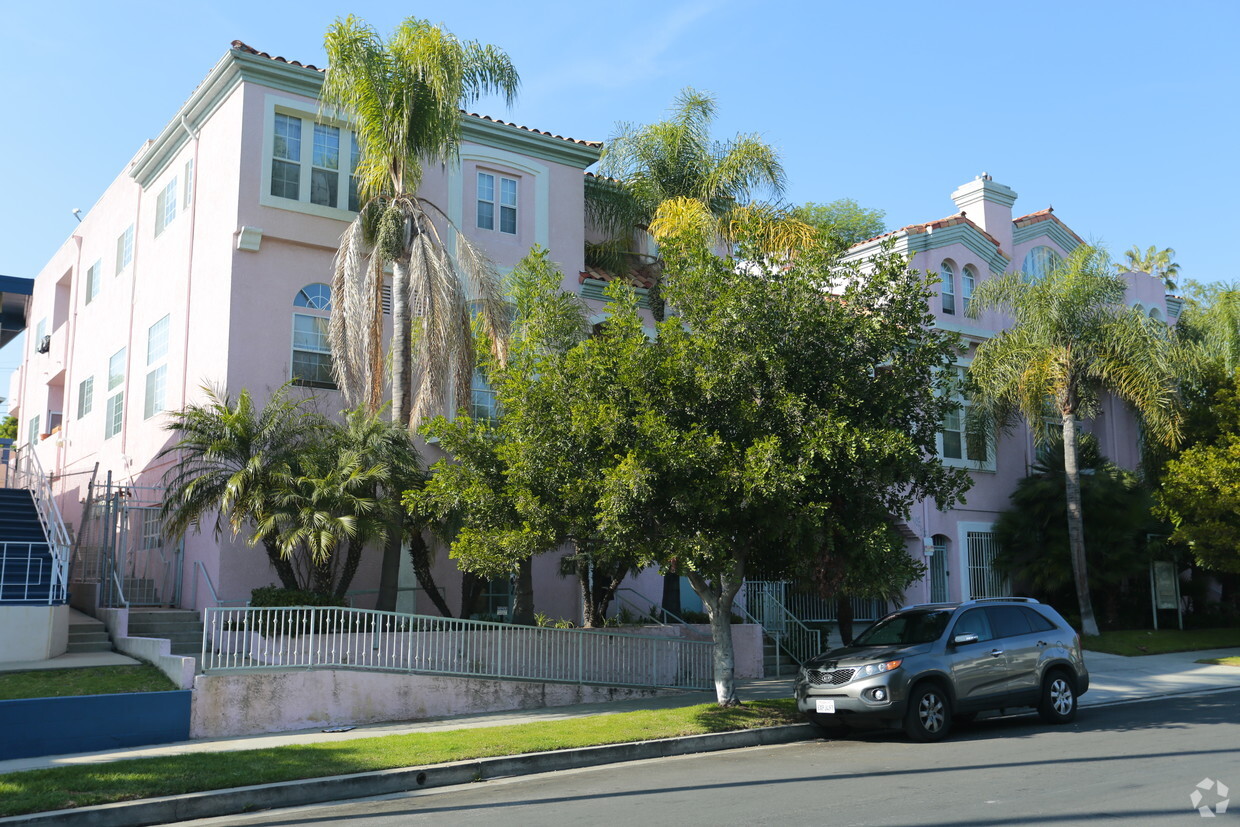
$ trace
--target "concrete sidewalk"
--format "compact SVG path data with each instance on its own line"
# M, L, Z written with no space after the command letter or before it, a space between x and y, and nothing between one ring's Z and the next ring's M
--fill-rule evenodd
M670 708L713 701L713 692L688 692L608 703L489 713L418 721L359 726L346 732L330 733L317 729L275 734L192 741L81 754L25 758L0 761L0 773L48 767L111 762L123 759L196 753L232 751L345 740L390 735L537 722L648 709ZM1240 668L1196 663L1199 659L1240 656L1240 648L1133 657L1086 652L1086 662L1091 674L1090 690L1081 698L1081 708L1147 698L1240 687ZM738 681L738 693L743 700L792 697L792 678L785 677Z

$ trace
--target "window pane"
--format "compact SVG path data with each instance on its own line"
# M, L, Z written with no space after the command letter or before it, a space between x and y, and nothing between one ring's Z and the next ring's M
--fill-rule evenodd
M194 167L194 161L191 159L185 163L184 178L183 201L183 206L187 208L191 202Z
M339 173L321 169L315 168L311 170L311 203L335 207L337 205Z
M163 219L164 226L166 226L174 220L177 213L177 181L174 177L166 187L164 200Z
M123 422L123 392L116 394L108 399L105 415L105 438L110 438L120 432Z
M144 414L144 418L148 419L158 413L165 410L165 398L167 365L163 365L148 374L146 378Z
M479 200L477 207L477 224L478 228L491 230L494 229L494 203L487 201Z
M109 361L108 386L108 390L112 390L121 384L124 380L125 362L125 350L123 347L111 357Z
M328 342L328 320L324 318L299 314L294 314L294 336L293 347L298 350L307 350L325 353L331 352Z
M331 311L331 291L328 285L321 283L314 283L304 286L296 295L293 303L295 307L302 307Z
M955 314L955 298L954 294L944 291L942 295L942 309L945 314Z
M502 206L500 210L500 231L505 233L516 234L517 230L516 215L516 209L512 207Z
M169 322L169 316L165 316L149 328L148 335L147 362L148 366L166 356L168 348Z
M340 132L338 128L321 124L314 124L314 143L312 163L316 166L335 170L339 169Z
M80 418L91 412L93 405L93 377L89 377L80 383L79 387L78 396L77 417Z
M517 183L514 179L501 178L501 204L506 206L517 207Z
M477 196L479 200L491 201L495 201L494 188L494 176L486 173L478 173L478 185Z
M272 164L271 187L272 196L294 199L299 199L300 191L300 165L281 160L273 160Z
M943 455L945 458L958 459L963 459L961 433L958 431L953 431L945 430L942 435L943 443Z
M275 130L274 157L292 161L300 161L301 120L300 119L277 113L275 117Z

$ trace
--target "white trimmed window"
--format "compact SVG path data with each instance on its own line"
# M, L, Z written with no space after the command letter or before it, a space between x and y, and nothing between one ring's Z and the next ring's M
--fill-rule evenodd
M995 465L989 439L968 434L967 423L969 406L963 392L966 376L966 366L956 365L951 368L954 380L951 393L960 406L945 415L938 441L939 455L944 464L978 470L994 470Z
M470 415L471 419L493 421L499 419L499 408L494 390L480 371L475 369L472 377L471 390L471 404Z
M194 160L190 159L185 162L183 180L184 184L183 189L183 199L182 206L187 209L190 205L193 197L194 167Z
M93 407L93 375L79 383L77 403L77 418L79 419L90 413Z
M166 410L166 387L167 365L162 363L166 358L168 350L170 320L167 315L149 328L148 333L147 362L148 371L145 383L144 420Z
M940 267L942 313L947 314L955 314L956 307L955 284L955 272L951 263L944 261Z
M318 123L311 117L303 117L292 112L276 111L273 117L269 195L330 208L357 211L358 205L355 174L360 157L359 144L353 131L346 126ZM342 163L342 148L347 148L347 154ZM347 169L347 180L341 180ZM306 148L303 139L310 144Z
M134 225L131 224L117 239L116 260L116 274L120 274L132 262L133 256L134 232Z
M311 312L294 312L291 369L291 378L296 385L336 390L328 332L329 316L331 309L331 291L328 285L321 283L312 283L299 290L294 299L293 307Z
M962 312L966 315L968 314L976 282L976 269L971 265L967 265L963 268L961 286Z
M87 304L91 303L98 294L100 289L101 275L101 259L89 267L86 274L85 294L84 303Z
M497 230L503 233L516 235L517 231L517 206L518 184L516 179L479 171L478 175L477 188L477 225L478 229Z
M120 432L123 424L123 405L126 350L122 348L110 357L108 369L108 392L121 388L116 393L111 395L107 400L105 412L105 439L111 438Z
M177 212L177 180L174 176L157 197L156 210L155 236L159 236L168 225L175 219Z
M36 415L29 421L28 428L29 428L28 439L29 444L33 445L39 443L40 431L40 416Z

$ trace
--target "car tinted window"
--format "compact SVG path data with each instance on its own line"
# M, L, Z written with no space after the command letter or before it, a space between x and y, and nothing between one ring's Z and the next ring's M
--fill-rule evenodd
M899 613L889 616L879 621L859 635L853 643L857 646L910 645L935 641L941 636L951 616L951 612L942 610Z
M1027 619L1018 606L999 605L1001 606L988 606L985 610L989 618L994 635L998 638L1018 636L1029 634L1033 631Z
M1026 607L1017 607L1026 617L1032 630L1036 632L1052 631L1057 628L1055 624L1036 610Z
M952 638L964 634L976 634L979 641L985 641L994 638L985 610L980 608L965 611L958 620L952 633Z

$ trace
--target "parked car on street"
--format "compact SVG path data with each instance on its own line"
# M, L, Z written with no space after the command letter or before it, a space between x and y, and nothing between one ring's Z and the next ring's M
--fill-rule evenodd
M1063 724L1075 719L1079 697L1088 690L1089 680L1078 635L1053 608L1030 598L999 598L905 607L875 622L848 646L816 656L802 664L794 687L799 710L812 722L834 733L850 727L883 726L902 727L914 741L938 741L947 735L955 720L969 720L982 711L1033 707L1048 723Z

